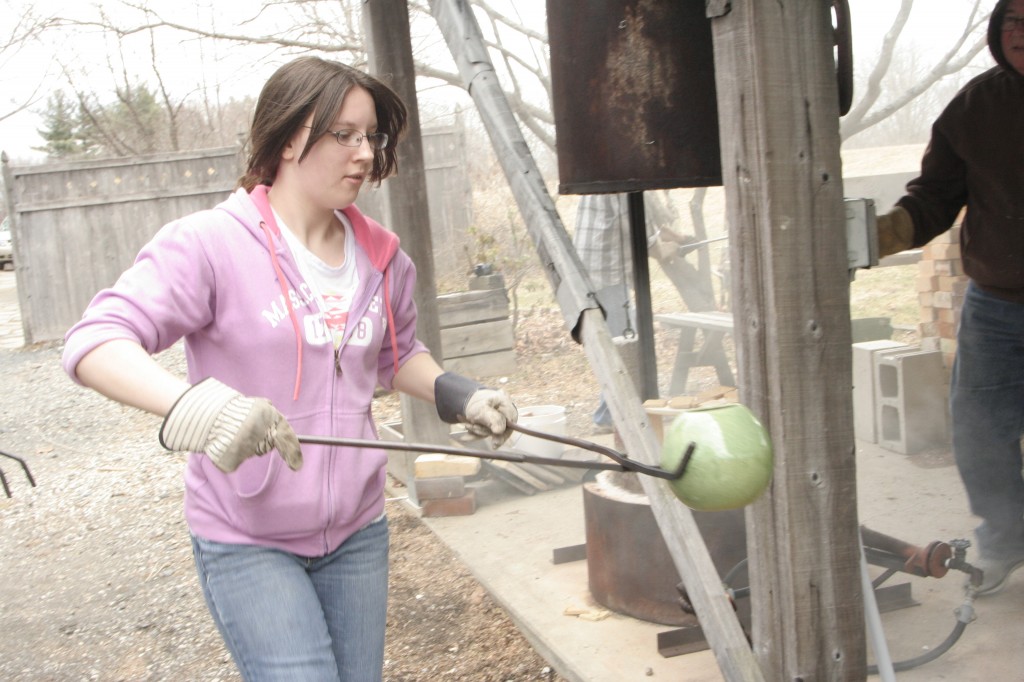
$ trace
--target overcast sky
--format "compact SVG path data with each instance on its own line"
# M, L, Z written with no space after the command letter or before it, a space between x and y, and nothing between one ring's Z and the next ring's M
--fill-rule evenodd
M63 83L57 68L50 56L54 54L89 54L88 59L105 78L97 88L109 88L109 77L104 62L108 44L84 31L70 38L64 38L60 46L37 46L15 55L0 57L0 115L11 110L11 103L21 100L42 83L41 100L33 109L0 121L0 148L17 161L32 157L31 147L42 143L36 132L42 124L37 112L45 105L47 93ZM207 52L200 56L193 43L167 53L174 54L174 63L160 68L172 77L176 75L181 96L195 87L199 73L206 72L209 81L231 85L223 94L256 93L277 65L273 60L255 64L257 53L234 46L216 46L210 41L203 41ZM925 56L942 52L961 28L970 6L970 0L918 0L907 28L919 52ZM252 17L255 3L217 3L211 0L150 0L145 4L168 18L195 25L215 21L218 29L225 30ZM850 0L854 26L855 58L874 54L899 5L898 0ZM71 3L55 0L4 0L6 16L19 16L22 6L33 5L39 14L74 12L83 16L93 12L92 3ZM540 30L544 29L544 0L492 0L497 4L505 1L509 14L516 13ZM121 4L113 0L95 2L110 11ZM214 63L219 73L208 73ZM438 43L443 50L444 43L439 36Z

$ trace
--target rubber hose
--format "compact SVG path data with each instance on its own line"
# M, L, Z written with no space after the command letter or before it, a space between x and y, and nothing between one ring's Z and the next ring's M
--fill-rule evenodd
M967 626L966 622L958 620L955 626L944 642L934 649L919 656L905 661L894 662L893 667L894 671L899 672L908 670L919 666L935 659L950 649L960 637ZM869 675L878 674L878 667L872 664L868 666L867 672Z

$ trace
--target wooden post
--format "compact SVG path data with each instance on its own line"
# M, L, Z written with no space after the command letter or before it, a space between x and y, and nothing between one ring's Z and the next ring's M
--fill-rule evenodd
M733 281L733 307L740 373L741 400L759 416L771 433L776 459L771 490L748 510L747 519L755 650L766 678L779 681L864 680L866 652L864 615L859 569L855 451L852 414L851 334L841 175L838 99L831 38L830 3L783 0L737 0L707 4L712 17L723 176L726 191Z
M497 80L472 9L465 0L430 0L430 7L478 109L555 293L568 326L581 342L611 408L627 451L638 461L656 465L660 459L660 447L628 371L614 345L599 308L587 304L587 294L592 289ZM656 519L699 618L704 633L727 680L760 682L764 680L690 510L677 500L663 479L639 476Z
M370 71L387 82L405 102L409 111L408 130L399 147L399 173L386 181L390 228L400 237L403 249L410 255L417 268L417 281L414 299L418 310L417 335L428 347L439 363L443 359L438 311L424 158L412 55L407 0L364 0L364 14ZM429 443L448 443L450 429L440 421L432 404L402 395L401 400L404 438L409 441ZM411 496L415 499L413 477L409 476L407 484ZM410 470L415 454L404 453Z

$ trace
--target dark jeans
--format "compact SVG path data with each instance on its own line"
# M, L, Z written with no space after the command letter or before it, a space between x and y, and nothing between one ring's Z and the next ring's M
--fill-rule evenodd
M964 302L958 334L957 352L951 379L951 399L953 446L957 465L968 495L971 511L983 520L976 531L980 554L993 558L1019 556L1024 550L1024 479L1022 475L1021 435L1024 430L1024 305L1006 301L985 292L971 283Z

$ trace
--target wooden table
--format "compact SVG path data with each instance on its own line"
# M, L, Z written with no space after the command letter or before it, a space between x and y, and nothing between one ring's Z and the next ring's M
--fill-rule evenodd
M693 367L710 366L715 368L719 383L724 386L736 386L735 380L731 365L723 346L724 336L733 332L733 318L731 313L712 311L691 313L667 313L654 315L654 320L667 327L680 329L680 336L670 382L670 391L672 395L683 395L686 391L689 372ZM697 345L697 331L701 332L701 343Z

